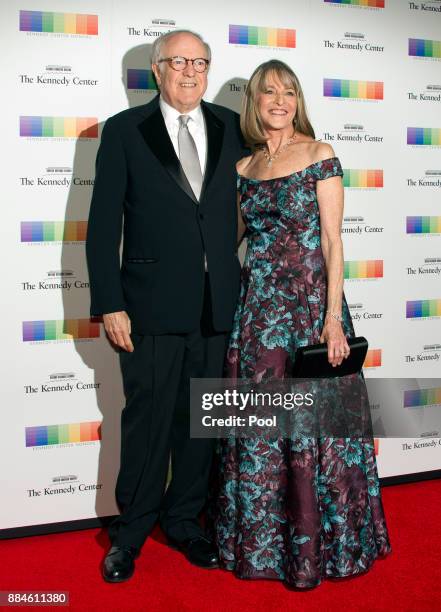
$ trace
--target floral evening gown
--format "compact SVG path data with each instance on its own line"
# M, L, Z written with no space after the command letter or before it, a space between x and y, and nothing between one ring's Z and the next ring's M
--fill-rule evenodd
M234 572L238 577L278 579L298 588L316 587L324 577L346 577L361 573L369 569L377 557L391 552L383 511L372 438L293 437L285 439L243 438L221 440L218 449L217 486L214 503L214 536L219 548L221 566ZM320 221L316 190L316 181L343 175L339 160L335 157L314 163L302 170L281 178L263 180L238 177L242 214L247 227L248 248L242 274L241 290L227 356L226 377L257 380L288 377L296 349L302 346L319 343L326 307L326 269L320 243ZM354 336L349 308L343 299L343 326L346 336Z

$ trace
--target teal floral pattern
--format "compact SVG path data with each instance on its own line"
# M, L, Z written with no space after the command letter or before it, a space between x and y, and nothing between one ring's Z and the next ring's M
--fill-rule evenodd
M222 565L242 578L262 578L283 580L296 588L310 588L318 585L326 577L347 577L367 571L379 555L387 555L391 550L382 505L372 438L312 438L300 437L288 439L239 438L222 440L219 445L216 493L212 506L214 535L218 545ZM226 377L231 378L246 378L257 381L288 378L297 347L318 343L324 320L326 300L326 268L320 241L320 218L316 190L317 181L343 175L339 160L335 157L312 164L303 170L278 179L261 180L238 177L242 215L247 227L248 248L242 272L241 291L226 361ZM343 329L348 337L355 335L346 299L343 299Z

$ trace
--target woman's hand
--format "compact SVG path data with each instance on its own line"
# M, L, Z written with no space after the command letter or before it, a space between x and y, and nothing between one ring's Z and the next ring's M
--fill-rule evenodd
M326 316L325 323L320 339L320 343L327 343L328 347L328 360L332 365L334 367L341 364L343 360L347 358L350 353L350 349L343 331L341 323L332 317Z

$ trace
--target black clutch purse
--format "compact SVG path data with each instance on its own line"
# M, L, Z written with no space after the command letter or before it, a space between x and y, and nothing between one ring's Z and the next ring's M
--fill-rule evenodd
M350 350L349 358L343 359L341 365L334 367L328 362L328 353L327 344L325 343L299 348L296 352L295 361L292 373L292 378L331 378L344 376L360 372L364 362L368 348L368 341L363 337L355 337L347 340Z

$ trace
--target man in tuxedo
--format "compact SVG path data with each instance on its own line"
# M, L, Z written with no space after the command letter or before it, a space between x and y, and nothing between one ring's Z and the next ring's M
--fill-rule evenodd
M239 287L240 266L237 255L236 161L244 155L237 113L204 101L211 50L198 34L182 30L163 35L152 46L152 67L161 94L148 104L123 111L106 121L97 158L96 175L88 226L86 249L90 278L92 315L103 315L104 326L111 341L120 348L120 359L126 403L121 416L121 464L115 492L121 513L108 530L112 545L103 564L103 578L112 583L131 578L140 549L158 519L170 543L180 549L192 563L207 568L218 567L217 553L197 519L205 503L214 441L189 438L189 389L191 377L221 377L228 334L232 323ZM171 481L165 491L170 456L172 469ZM120 258L121 233L123 237L122 262Z

